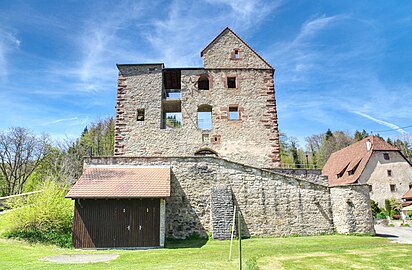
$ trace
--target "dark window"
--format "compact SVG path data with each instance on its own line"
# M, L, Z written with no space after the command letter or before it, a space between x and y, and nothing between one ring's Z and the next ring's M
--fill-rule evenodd
M409 189L412 189L412 184L409 184Z
M395 192L396 190L396 185L394 184L390 184L390 190L391 192Z
M387 170L387 174L389 177L392 176L392 170Z
M384 160L389 160L390 158L389 159L389 154L387 153L383 153Z
M227 77L227 87L230 88L236 88L236 77Z
M219 144L221 139L221 136L219 135L213 135L211 139L212 144Z
M209 79L206 77L200 77L198 81L198 89L201 90L209 90Z
M144 109L138 109L137 112L137 121L144 121L144 117L145 111Z
M372 192L373 188L372 190L372 185L369 185L369 192Z
M229 120L239 120L239 113L238 106L230 106L229 109Z

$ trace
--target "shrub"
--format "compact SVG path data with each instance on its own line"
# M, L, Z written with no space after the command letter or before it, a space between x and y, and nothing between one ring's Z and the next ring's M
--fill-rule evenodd
M371 208L373 217L377 217L377 216L381 211L381 210L378 205L379 204L374 201L374 200L370 200Z
M376 217L379 219L386 219L386 217L385 213L381 212L379 213L378 213Z
M401 219L401 215L395 214L393 214L393 219L397 220Z
M43 192L30 195L26 197L18 197L8 201L7 203L13 210L5 217L9 219L10 226L6 232L6 236L11 237L22 238L31 241L37 241L50 243L66 247L71 245L71 231L73 216L73 202L65 197L68 187L51 180L47 180L37 188L43 190Z

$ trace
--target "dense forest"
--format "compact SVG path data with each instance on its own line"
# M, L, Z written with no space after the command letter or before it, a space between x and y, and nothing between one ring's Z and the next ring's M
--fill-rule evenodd
M88 125L77 139L58 141L53 141L46 135L37 135L27 129L20 127L11 128L6 131L0 132L0 196L11 195L34 190L41 183L51 180L67 184L73 184L82 173L83 163L83 156L112 156L114 151L114 122L113 118L98 120ZM312 135L305 138L305 147L301 146L296 138L290 137L281 132L280 139L282 167L293 168L312 168L321 169L331 154L345 147L370 135L365 130L357 131L352 135L343 131L332 131L328 129L325 133ZM399 148L407 159L412 161L411 136L407 134L393 141L388 138L387 142Z

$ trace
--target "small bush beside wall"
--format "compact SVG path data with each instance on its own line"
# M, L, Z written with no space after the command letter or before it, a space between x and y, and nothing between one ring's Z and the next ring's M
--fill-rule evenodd
M10 226L6 232L6 237L13 237L25 239L29 241L36 241L49 243L64 247L71 247L71 235L73 215L73 201L64 197L68 190L68 186L49 180L38 186L38 190L43 190L43 192L30 195L26 197L18 197L7 202L8 206L12 209L6 216L9 226Z

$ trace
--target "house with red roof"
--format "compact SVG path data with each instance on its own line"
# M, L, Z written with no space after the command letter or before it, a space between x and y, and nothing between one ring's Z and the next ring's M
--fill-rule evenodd
M370 185L370 195L371 199L377 202L383 208L385 199L394 198L401 199L408 190L412 188L412 166L410 163L398 149L376 136L370 136L336 152L331 155L324 167L322 173L328 177L329 186L349 185L354 184L362 184L366 183Z

